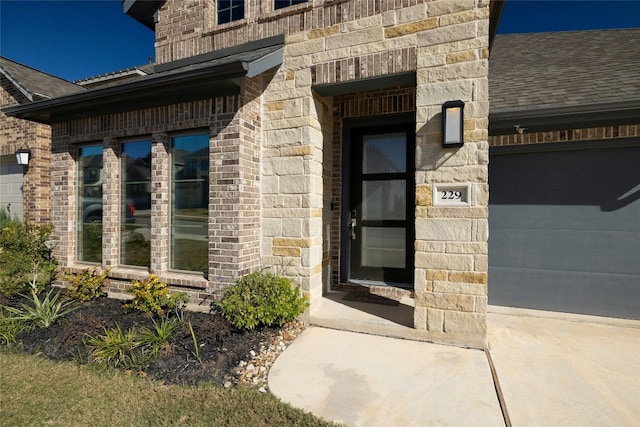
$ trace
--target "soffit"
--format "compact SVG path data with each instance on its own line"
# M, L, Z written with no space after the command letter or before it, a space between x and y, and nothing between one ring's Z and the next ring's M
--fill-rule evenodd
M2 110L8 115L43 123L50 123L96 116L194 100L242 93L244 78L252 77L278 65L282 62L283 47L281 43L264 46L251 45L249 50L236 52L229 55L213 59L201 58L197 61L175 67L164 67L158 72L119 84L103 86L76 94L9 108Z

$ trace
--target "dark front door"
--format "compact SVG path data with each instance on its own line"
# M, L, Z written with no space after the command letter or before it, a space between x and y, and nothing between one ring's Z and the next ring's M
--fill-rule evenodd
M351 166L350 177L351 187L349 209L345 216L347 220L347 239L350 243L350 258L349 281L373 281L412 286L413 279L414 206L414 125L394 125L374 128L355 129L351 136Z

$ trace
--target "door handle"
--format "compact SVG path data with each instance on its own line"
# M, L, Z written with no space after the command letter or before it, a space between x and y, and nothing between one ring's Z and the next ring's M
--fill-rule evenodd
M356 239L356 220L355 218L351 218L349 224L349 228L351 241Z

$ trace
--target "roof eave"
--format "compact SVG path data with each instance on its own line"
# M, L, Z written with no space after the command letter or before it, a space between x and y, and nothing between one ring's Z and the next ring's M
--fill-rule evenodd
M527 133L618 125L636 124L640 122L640 99L633 99L620 101L552 107L532 107L517 109L503 109L490 111L489 118L489 135L504 135L516 133L518 129Z
M163 0L123 0L122 3L124 13L141 23L151 30L155 30L156 14L158 10L164 2Z
M247 73L247 64L241 61L201 68L184 72L160 76L152 76L148 78L115 86L99 88L61 97L8 108L2 110L6 115L46 124L73 119L88 117L115 112L161 105L178 102L240 93L242 88L242 79Z

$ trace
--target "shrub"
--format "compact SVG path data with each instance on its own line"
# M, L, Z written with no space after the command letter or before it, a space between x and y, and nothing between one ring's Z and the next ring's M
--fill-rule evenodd
M164 317L159 322L153 321L154 325L153 329L147 327L133 328L123 331L119 324L110 329L104 328L102 335L88 336L84 343L90 348L90 361L102 367L107 367L129 369L139 371L144 371L150 363L158 359L161 350L165 350L170 346L170 342L181 325L177 319Z
M188 301L188 296L184 293L170 294L169 289L166 283L162 282L158 276L151 274L148 278L140 281L134 280L132 285L128 290L135 298L129 303L123 305L128 308L133 308L146 313L151 313L159 316L168 311L180 308Z
M252 329L259 325L269 326L274 325L281 326L305 311L308 306L308 301L301 296L299 286L293 286L293 282L287 278L263 272L255 272L239 278L236 284L226 289L221 300L217 304L221 314L235 326L239 328Z
M77 306L72 306L73 302L64 300L58 301L62 291L57 291L52 298L53 289L50 289L42 301L40 300L35 287L31 288L31 305L22 304L20 308L5 306L1 307L12 315L4 320L15 321L22 321L39 328L48 328L68 314L77 309Z
M142 343L151 347L151 352L156 359L160 351L165 350L170 346L170 342L181 325L180 321L175 318L171 318L164 316L158 321L153 319L154 328L143 327L139 330L138 334Z
M10 221L5 223L0 233L0 293L8 296L12 296L18 293L25 292L31 287L35 287L38 291L42 291L52 280L55 276L57 264L52 255L52 251L48 243L52 229L52 225L40 226L29 224L24 224L18 221Z
M68 292L69 296L80 301L88 301L108 295L102 290L105 281L108 275L109 270L104 271L102 274L96 274L97 266L92 269L84 269L81 273L65 275L65 280L69 281L70 285Z
M15 343L18 334L23 331L27 331L32 328L23 321L14 319L7 316L4 308L0 307L0 344L8 344Z
M87 337L87 342L91 349L90 361L102 367L108 367L143 370L145 364L140 362L145 359L143 351L136 351L142 344L137 333L133 328L128 329L125 333L117 323L115 327L110 329L104 328L104 333L101 335Z

